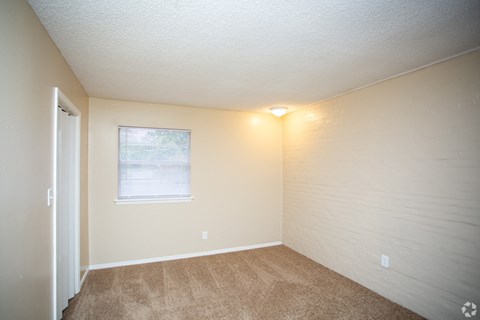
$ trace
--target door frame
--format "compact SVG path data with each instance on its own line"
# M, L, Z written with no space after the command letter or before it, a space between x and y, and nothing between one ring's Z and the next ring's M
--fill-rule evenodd
M57 180L58 172L57 161L58 151L57 147L58 137L58 107L59 105L70 113L74 118L75 143L72 149L73 166L70 167L71 176L73 176L73 191L74 193L72 207L73 205L74 225L74 250L73 254L74 266L74 291L76 295L80 290L80 156L81 112L58 87L53 87L53 102L52 106L53 124L53 153L52 157L53 173L52 179L53 189L53 197L52 238L52 246L53 252L52 267L53 269L52 282L52 319L57 320L57 241Z

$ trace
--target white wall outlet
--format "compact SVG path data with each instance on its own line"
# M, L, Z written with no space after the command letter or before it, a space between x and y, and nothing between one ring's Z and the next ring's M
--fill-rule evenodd
M381 265L386 268L389 268L389 256L385 255L381 255Z
M202 234L202 238L203 240L208 239L208 232L207 231L203 231Z

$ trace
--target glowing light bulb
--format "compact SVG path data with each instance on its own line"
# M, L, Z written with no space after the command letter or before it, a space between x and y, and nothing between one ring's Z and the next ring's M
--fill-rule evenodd
M280 107L274 107L270 108L270 110L274 116L280 117L287 113L287 107L283 107L279 106Z

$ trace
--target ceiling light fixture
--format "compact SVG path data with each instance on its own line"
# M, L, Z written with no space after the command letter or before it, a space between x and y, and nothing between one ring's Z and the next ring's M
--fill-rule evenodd
M277 106L279 107L274 107L270 108L270 110L274 116L280 117L287 113L288 108L287 107Z

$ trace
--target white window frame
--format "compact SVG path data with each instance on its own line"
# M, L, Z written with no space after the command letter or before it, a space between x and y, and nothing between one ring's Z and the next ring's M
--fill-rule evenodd
M189 196L176 197L174 196L167 196L147 198L134 198L136 197L122 198L118 197L120 189L120 129L123 128L148 129L162 130L175 131L182 131L189 132L190 136L190 140L189 147L191 153L191 130L187 129L177 129L167 128L153 127L131 126L125 126L121 125L116 129L118 129L117 136L118 141L117 164L118 168L117 173L117 197L114 201L117 205L140 204L165 203L180 203L191 202L194 198L191 194L191 189ZM189 163L191 167L191 159L189 159ZM191 187L191 176L190 178L190 189Z

